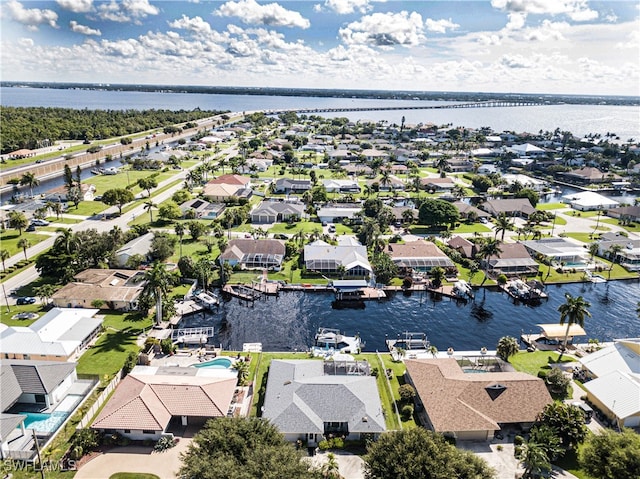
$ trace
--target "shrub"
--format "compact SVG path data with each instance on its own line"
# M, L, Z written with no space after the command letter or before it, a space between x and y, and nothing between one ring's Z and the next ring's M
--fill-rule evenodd
M523 444L524 443L524 439L522 436L518 435L517 434L514 438L514 446L519 446Z
M318 448L323 451L330 449L330 444L328 440L321 440L318 444Z
M154 451L161 452L169 449L175 446L176 442L173 437L167 436L162 436L157 442L154 447Z
M83 448L80 446L76 446L71 449L70 455L71 459L77 460L80 459L83 455Z
M402 407L401 411L401 415L403 419L404 420L410 420L413 415L414 409L413 405L409 404L407 404Z
M399 394L402 402L408 402L412 401L416 394L415 389L409 384L404 384L399 387Z
M334 449L343 449L344 447L344 441L342 438L338 437L331 439L332 447Z
M373 367L371 370L371 376L376 377L377 377L379 373L379 369L377 367Z
M82 451L87 452L91 451L99 446L99 433L95 430L87 428L77 430L73 436L71 443L73 448L79 447Z
M169 354L175 352L176 346L175 346L170 338L165 338L160 342L162 354Z
M130 351L127 356L127 357L123 366L123 374L125 375L129 373L136 365L138 358L138 353L135 351Z

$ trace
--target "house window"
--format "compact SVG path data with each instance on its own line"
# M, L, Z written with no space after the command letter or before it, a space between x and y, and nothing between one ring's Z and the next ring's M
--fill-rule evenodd
M143 434L155 434L155 431L151 430L143 430Z
M131 433L131 430L129 429L124 429L124 433L127 434Z
M34 396L36 404L37 403L46 403L46 400L45 395L39 394L35 394Z

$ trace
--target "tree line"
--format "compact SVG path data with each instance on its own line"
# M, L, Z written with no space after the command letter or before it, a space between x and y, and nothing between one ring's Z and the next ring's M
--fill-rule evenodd
M62 140L91 140L115 137L153 129L213 116L223 112L196 109L172 111L159 109L143 110L98 110L42 107L3 107L0 111L0 121L3 129L0 139L0 153L5 154L22 148L33 149L43 146L47 139L51 142Z

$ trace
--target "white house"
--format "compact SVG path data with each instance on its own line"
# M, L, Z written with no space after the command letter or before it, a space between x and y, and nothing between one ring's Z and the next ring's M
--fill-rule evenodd
M599 210L604 210L619 206L619 202L616 201L594 192L588 191L581 191L583 192L567 194L562 197L565 203L569 203L572 208L582 211Z

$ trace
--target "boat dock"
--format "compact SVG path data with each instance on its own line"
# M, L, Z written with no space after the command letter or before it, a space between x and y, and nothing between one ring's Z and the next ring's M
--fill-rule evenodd
M199 327L195 328L173 329L171 335L171 340L175 343L186 345L203 345L207 343L209 339L214 335L214 327Z
M535 281L527 283L519 279L513 279L502 285L500 285L500 288L515 300L525 302L538 301L542 299L548 299L547 293L542 290L542 286Z
M185 299L185 300L175 303L176 315L180 317L186 316L191 314L195 314L203 311L204 307L200 304L193 300L189 299Z
M238 299L249 302L253 302L257 299L261 298L263 294L262 292L252 288L245 285L230 285L228 284L224 286L222 291L227 294Z
M406 331L406 332L398 334L396 339L385 339L385 342L389 351L393 353L395 351L399 349L403 349L408 352L410 351L417 352L426 352L430 345L426 333L418 332L410 332Z

